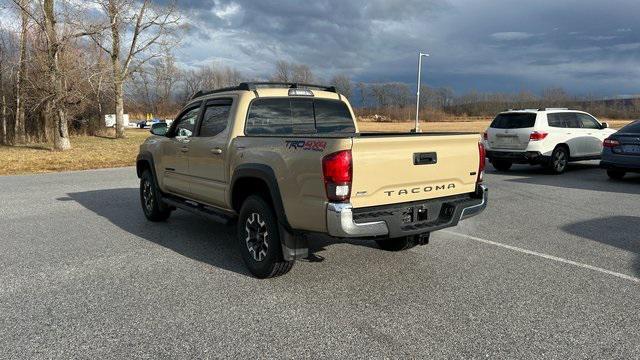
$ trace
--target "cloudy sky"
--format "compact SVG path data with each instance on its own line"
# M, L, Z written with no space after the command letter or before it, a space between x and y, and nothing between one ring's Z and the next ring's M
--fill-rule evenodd
M562 87L576 94L610 96L640 93L640 1L636 0L448 0L177 0L185 21L191 26L176 54L181 63L188 67L213 62L234 67L252 76L265 77L273 72L273 64L280 59L308 64L318 76L328 78L337 73L346 73L356 81L374 82L391 81L414 83L418 50L432 54L425 64L423 81L436 86L450 86L458 93L475 89L482 91L510 91L531 90L537 92L546 87Z

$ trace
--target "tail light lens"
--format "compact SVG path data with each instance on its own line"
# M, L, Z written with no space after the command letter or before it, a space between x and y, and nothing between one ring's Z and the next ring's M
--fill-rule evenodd
M538 141L543 140L547 137L548 133L546 132L535 131L530 134L530 141Z
M614 139L608 138L603 141L603 147L608 148L614 148L620 145L619 141Z
M480 142L478 143L479 155L479 164L477 182L480 183L484 180L483 179L484 172L486 165L486 151L484 145Z
M330 154L324 157L322 161L323 173L325 186L327 197L330 201L345 202L350 199L352 179L352 157L351 150L345 150Z

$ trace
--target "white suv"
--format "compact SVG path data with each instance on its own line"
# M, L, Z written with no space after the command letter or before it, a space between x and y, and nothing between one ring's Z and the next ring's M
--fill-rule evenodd
M594 117L586 112L556 108L540 109L511 110L498 114L484 134L484 143L487 150L487 157L495 168L500 171L508 171L513 163L528 164L534 165L538 164L546 166L551 172L559 174L564 171L569 161L600 159L603 140L616 131L609 129L607 123L601 123Z

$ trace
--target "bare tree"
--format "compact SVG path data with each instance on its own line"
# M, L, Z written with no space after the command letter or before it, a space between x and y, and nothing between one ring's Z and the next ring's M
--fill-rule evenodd
M182 71L181 77L182 89L179 99L181 102L185 102L195 94L198 90L209 90L237 85L243 81L244 77L238 70L230 67L218 67L214 63L194 70L190 70ZM272 81L285 82L285 80L277 79L273 76Z
M308 65L301 64L293 65L292 81L298 83L314 83L315 77Z
M292 71L291 68L291 64L282 60L276 62L275 68L276 66L275 72L272 77L272 81L278 82L282 82L286 83L292 81L291 76Z
M21 20L19 47L18 69L15 84L15 110L14 133L14 143L19 144L24 144L26 141L25 110L23 95L23 86L26 80L27 66L27 61L26 57L27 53L27 35L29 23L29 14L30 4L29 0L19 0L19 4L18 8Z
M49 79L52 87L52 91L50 105L55 113L54 116L54 149L59 150L71 149L71 145L69 137L67 120L63 96L65 90L62 76L60 72L59 61L59 52L62 44L56 28L55 5L55 0L43 0L42 8L43 12L45 34L47 45L47 59Z
M7 105L4 82L4 66L6 58L6 53L4 41L0 42L0 87L1 105L0 132L0 144L8 144L7 129Z
M361 105L362 107L366 107L369 103L368 90L367 84L363 82L359 82L356 86L360 99Z
M45 56L45 69L44 73L47 79L39 82L44 84L46 92L34 108L44 107L48 113L53 115L53 141L55 150L64 150L72 148L69 137L67 114L68 96L68 90L71 86L63 74L60 58L62 50L74 40L87 35L91 35L92 31L77 31L68 26L62 27L62 31L58 31L58 17L56 12L58 8L55 0L48 0L28 1L27 4L37 4L35 8L25 7L23 0L13 0L14 4L20 8L37 26L42 34ZM80 15L72 12L68 6L61 6L61 10L64 15L64 24L68 24L69 19ZM64 5L68 5L65 1Z
M339 93L340 93L348 98L351 98L353 94L353 84L351 80L347 75L343 74L338 74L331 79L331 84L335 86Z
M288 82L305 83L311 83L314 81L315 77L309 66L303 64L299 64L291 63L281 60L276 62L276 68L274 73L271 78L272 81L279 82L290 83Z
M130 67L133 61L143 64L162 55L161 51L163 43L173 32L178 22L178 18L175 14L175 9L172 5L161 9L152 7L151 0L136 1L132 0L95 0L101 7L105 14L110 28L109 40L105 40L105 36L92 36L95 42L106 52L110 55L112 65L116 123L116 138L125 138L124 115L124 84L130 73ZM126 31L130 31L130 38L126 46L124 45Z

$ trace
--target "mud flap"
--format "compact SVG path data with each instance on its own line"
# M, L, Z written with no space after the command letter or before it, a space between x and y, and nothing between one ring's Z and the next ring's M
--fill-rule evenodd
M303 235L299 235L293 234L286 230L284 226L279 225L279 231L281 235L282 250L284 261L291 261L301 259L308 257L309 252L308 245L308 239Z

